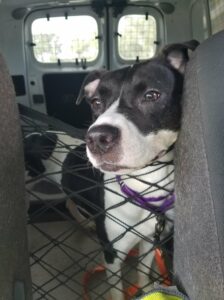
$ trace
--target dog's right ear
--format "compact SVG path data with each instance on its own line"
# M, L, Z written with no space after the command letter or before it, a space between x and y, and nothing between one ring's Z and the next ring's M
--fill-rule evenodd
M197 48L199 44L199 42L195 40L192 40L182 43L171 44L166 46L162 49L162 52L166 59L174 69L178 70L180 73L184 73L186 65L189 59L189 54Z
M76 105L79 105L84 98L86 97L90 97L93 95L97 88L99 84L101 78L103 74L107 72L108 71L101 69L103 70L97 70L90 73L86 76L83 82L78 96L76 100Z

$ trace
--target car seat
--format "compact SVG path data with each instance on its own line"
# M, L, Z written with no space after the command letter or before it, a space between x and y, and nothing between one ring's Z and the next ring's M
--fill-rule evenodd
M24 166L22 146L22 140L18 114L13 86L12 82L2 56L0 54L0 299L5 300L31 300L31 281L30 277L28 253L26 229L25 189L24 178Z
M176 192L177 198L175 206L174 264L176 278L191 300L219 300L224 299L224 123L224 32L220 32L207 40L198 47L192 56L186 70L185 87L183 102L183 112L182 127L176 147L176 167L175 172Z

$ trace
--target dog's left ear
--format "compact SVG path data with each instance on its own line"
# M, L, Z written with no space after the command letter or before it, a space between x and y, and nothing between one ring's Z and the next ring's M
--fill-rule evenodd
M106 70L102 69L100 70L96 70L89 73L85 78L80 89L79 95L78 96L76 100L76 105L79 105L84 98L87 97L91 97L91 96L94 92L99 84L101 78L104 73L106 73Z
M191 52L195 50L199 44L199 42L195 40L191 40L189 41L184 43L176 44L171 44L166 46L162 49L162 53L165 57L167 61L171 64L171 66L183 74L185 70L186 64L188 62L189 58L189 52Z

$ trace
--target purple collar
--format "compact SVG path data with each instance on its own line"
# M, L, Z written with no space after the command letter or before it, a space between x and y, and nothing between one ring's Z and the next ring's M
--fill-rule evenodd
M174 192L171 192L168 196L152 197L146 197L137 192L133 190L129 187L121 180L121 176L117 175L116 179L120 186L121 190L123 194L130 198L132 198L133 202L139 206L148 210L152 212L153 213L164 213L168 210L172 208L173 204L174 204L175 198ZM159 206L154 205L151 203L155 202L159 201L163 201L163 203Z

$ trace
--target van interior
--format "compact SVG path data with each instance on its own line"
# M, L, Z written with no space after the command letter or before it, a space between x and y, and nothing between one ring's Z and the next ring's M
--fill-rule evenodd
M224 101L223 97L224 71L224 1L219 0L36 0L0 0L0 190L0 226L1 230L0 245L0 298L6 300L36 300L109 299L109 288L102 258L102 247L96 237L94 226L80 225L68 211L60 187L47 177L24 181L24 137L35 132L45 132L50 130L67 133L75 138L83 139L92 121L90 106L83 100L79 106L75 104L85 77L94 70L115 70L149 60L159 53L165 45L195 40L201 43L190 60L185 80L183 118L180 136L176 145L175 171L176 195L174 229L174 234L166 246L172 257L167 263L172 284L188 298L174 298L179 299L223 300L224 296L224 231L223 180L224 174L223 143L224 139L223 118ZM124 264L122 274L125 279L125 299L143 299L141 292L134 293L130 292L137 280L136 274L138 255L130 255ZM167 285L167 278L162 277L158 264L154 263L155 274L151 284Z

